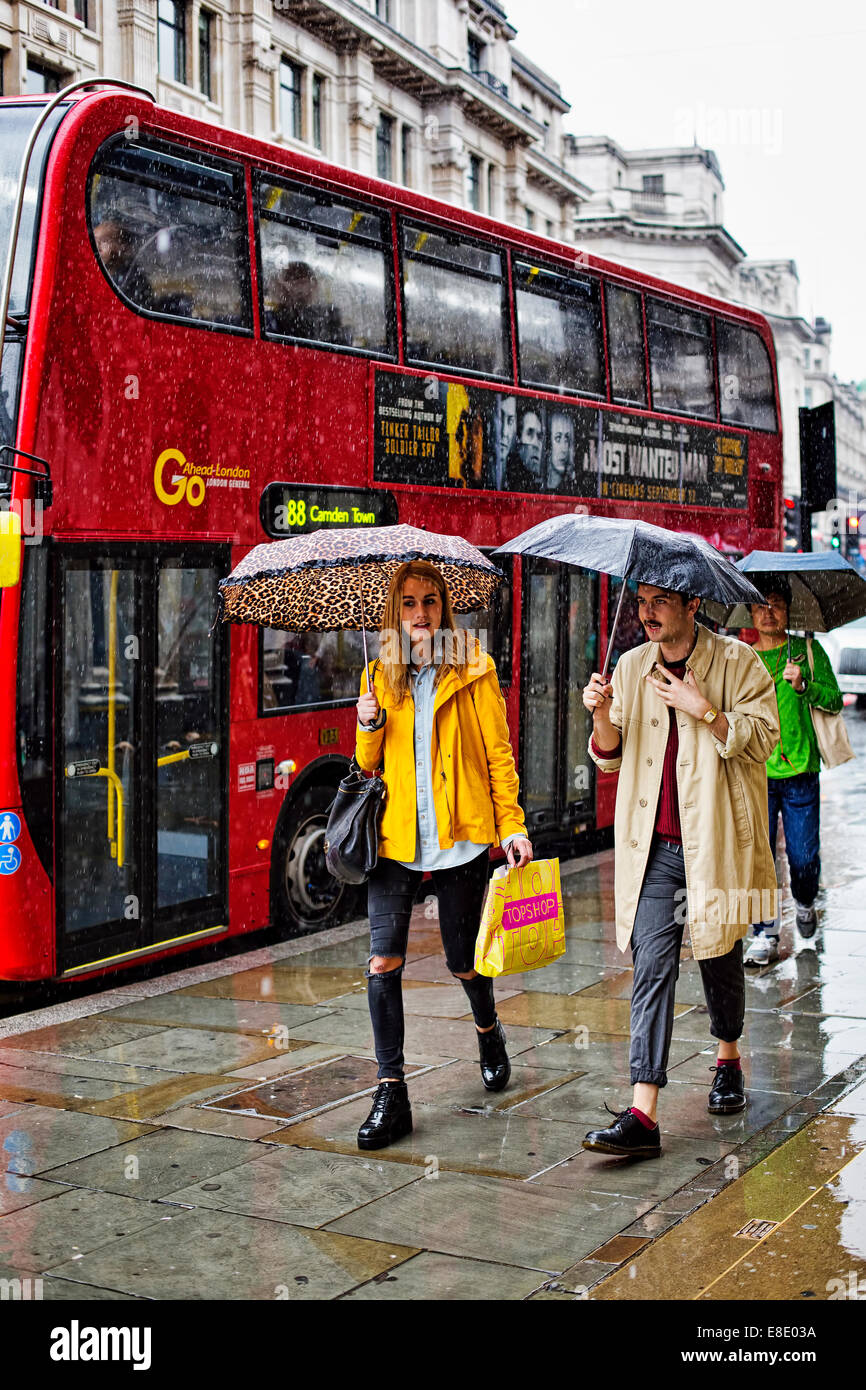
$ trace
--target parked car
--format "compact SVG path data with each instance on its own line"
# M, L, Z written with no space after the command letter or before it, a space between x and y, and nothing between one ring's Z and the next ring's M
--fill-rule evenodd
M827 634L820 634L819 639L830 659L842 693L857 695L857 709L866 709L866 617L862 617Z

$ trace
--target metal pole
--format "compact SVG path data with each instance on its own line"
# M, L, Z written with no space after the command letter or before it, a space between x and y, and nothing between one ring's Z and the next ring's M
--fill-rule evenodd
M363 586L360 575L360 558L356 563L356 568L358 572L358 583L361 607L362 637L362 641L364 653L364 664L367 693L370 693L369 666L367 645L366 638L366 626L363 593Z
M623 602L627 586L627 577L623 575L621 589L615 613L614 620L611 631L608 637L604 666L601 674L603 678L607 676L612 651Z
M31 156L37 140L50 114L74 92L88 87L103 86L117 87L142 93L155 103L154 95L139 85L116 79L102 78L79 79L58 92L42 110L32 129L25 148L9 235L9 241L0 299L0 364L5 346L7 319L16 251Z

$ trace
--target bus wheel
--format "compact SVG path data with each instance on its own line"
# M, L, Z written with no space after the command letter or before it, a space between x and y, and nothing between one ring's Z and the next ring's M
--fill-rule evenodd
M346 920L347 910L356 897L346 885L333 878L326 867L324 845L328 814L336 788L318 785L308 788L289 812L275 844L273 891L274 920L279 926L296 931L320 930Z

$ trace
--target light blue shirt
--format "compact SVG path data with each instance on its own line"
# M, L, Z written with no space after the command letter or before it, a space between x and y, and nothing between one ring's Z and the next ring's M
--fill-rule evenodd
M413 694L415 706L414 733L417 814L416 827L416 854L413 862L401 861L407 869L425 872L452 868L468 862L490 848L468 840L458 841L449 849L440 848L433 792L432 743L435 692L434 667L429 664L413 673ZM504 849L515 837L511 836L502 841Z

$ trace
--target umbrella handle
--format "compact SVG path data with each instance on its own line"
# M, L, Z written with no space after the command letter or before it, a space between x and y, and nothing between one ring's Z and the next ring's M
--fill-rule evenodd
M356 566L358 573L358 583L361 609L362 633L362 642L364 654L364 659L365 681L367 689L367 693L370 693L369 668L368 652L366 638L366 627L363 594L363 587L360 575L360 565L359 562Z
M612 651L619 621L622 606L627 586L627 576L623 576L621 589L610 634L609 633L607 644L604 665L601 673L603 680L607 675Z

